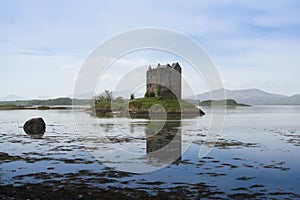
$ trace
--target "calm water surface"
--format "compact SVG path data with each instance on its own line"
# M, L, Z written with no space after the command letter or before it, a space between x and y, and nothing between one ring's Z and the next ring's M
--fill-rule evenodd
M40 183L59 180L62 185L70 180L78 183L83 182L105 188L113 187L124 188L134 188L154 194L165 191L181 191L180 195L192 198L206 194L206 198L214 198L243 197L251 195L256 198L289 198L293 199L300 198L300 162L299 158L300 146L300 107L292 106L256 106L228 109L222 134L216 139L207 141L206 137L209 123L213 113L218 114L218 111L206 110L207 114L203 117L168 120L166 123L157 122L153 123L146 119L136 119L132 120L125 118L114 119L110 118L93 118L83 111L74 111L76 116L80 116L83 120L75 126L73 110L49 110L45 111L33 110L0 111L0 182L1 186L10 185L16 186L31 183ZM41 116L45 119L47 126L47 131L41 139L34 139L28 136L23 132L22 127L25 121L33 116ZM199 152L203 144L216 143L215 148L205 157L199 157ZM169 144L168 150L159 150ZM151 172L138 173L142 169Z

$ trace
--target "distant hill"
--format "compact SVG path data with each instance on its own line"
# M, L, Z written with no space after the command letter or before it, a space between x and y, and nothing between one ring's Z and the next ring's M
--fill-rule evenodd
M299 105L300 105L300 94L296 94L298 95L295 95L288 97L289 101L290 104Z
M238 102L240 103L252 105L300 105L300 94L292 96L286 96L278 94L269 93L258 89L254 89L234 90L226 90L225 88L226 98L227 99L233 99ZM224 98L222 94L223 90L215 90L211 92L216 98L212 100L220 100L224 99ZM210 95L211 94L207 92L202 94L197 95L197 99L201 101L207 100L211 99Z
M19 96L13 95L9 95L5 97L0 99L0 101L10 101L23 100L27 100L24 98Z
M19 106L49 106L66 105L72 105L72 104L74 100L75 105L90 105L92 102L92 100L86 99L80 99L62 98L56 98L56 99L38 100L25 100L7 101L0 101L0 105L5 105L9 104Z
M44 100L53 99L53 97L49 96L39 96L33 99L40 100Z

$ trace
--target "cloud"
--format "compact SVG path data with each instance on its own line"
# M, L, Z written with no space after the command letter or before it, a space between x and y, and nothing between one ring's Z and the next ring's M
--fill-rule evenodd
M100 44L106 40L121 32L141 27L158 27L172 29L186 34L202 45L215 62L225 82L225 86L234 88L249 87L260 87L287 94L298 92L299 81L294 74L299 74L298 66L299 60L297 55L299 51L300 18L299 13L300 2L296 0L262 1L242 1L234 0L216 1L162 1L131 1L131 3L120 1L61 1L38 1L31 0L24 2L0 1L0 24L2 28L0 35L0 59L1 85L8 82L13 85L0 91L0 97L13 93L24 96L28 94L22 90L19 84L10 81L25 78L23 85L27 87L36 85L43 81L35 77L42 77L48 75L42 85L47 88L47 92L57 95L69 94L73 89L73 82L80 67L89 54ZM149 61L162 62L172 61L161 56L150 60L141 56L139 65L145 64ZM45 90L36 88L29 96L49 95L43 94ZM121 64L133 68L128 58L116 62L129 62ZM59 81L51 81L49 76L57 76ZM113 71L111 77L118 76ZM191 82L198 82L192 79Z
M74 81L81 64L80 60L68 55L53 56L29 55L20 55L16 56L10 55L12 56L0 56L0 60L5 67L0 68L1 79L0 80L0 84L6 86L1 89L3 97L6 94L17 94L21 96L32 98L39 96L63 96L72 93Z

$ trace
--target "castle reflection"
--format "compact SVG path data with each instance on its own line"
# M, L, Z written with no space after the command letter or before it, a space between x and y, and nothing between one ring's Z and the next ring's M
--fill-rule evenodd
M147 126L145 130L147 139L146 140L146 151L149 162L157 164L161 163L162 164L169 163L178 164L181 159L181 155L182 151L181 146L182 139L181 138L181 118L173 120L157 121L153 121Z

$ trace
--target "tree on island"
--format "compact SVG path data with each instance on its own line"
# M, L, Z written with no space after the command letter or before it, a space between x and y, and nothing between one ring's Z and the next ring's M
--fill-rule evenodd
M130 96L130 100L134 100L135 98L133 92Z
M103 93L100 95L96 97L95 96L95 101L98 102L104 102L102 101L107 102L111 102L113 99L113 92L109 91L110 90L105 90L104 93Z
M126 107L126 100L122 97L118 97L114 98L113 94L114 93L108 90L105 90L103 93L96 97L95 96L94 106L96 110L97 111L102 112L121 111L125 109Z

